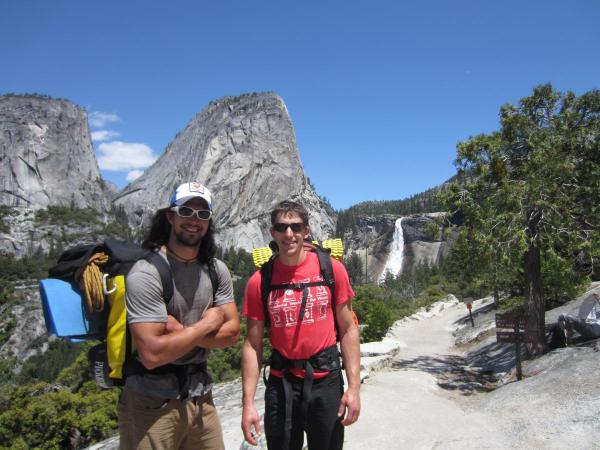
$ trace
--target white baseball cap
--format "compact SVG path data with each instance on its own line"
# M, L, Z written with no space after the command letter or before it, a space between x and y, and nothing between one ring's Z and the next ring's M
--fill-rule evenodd
M198 182L188 182L182 184L176 189L171 198L171 206L178 206L182 205L193 198L200 198L206 201L208 207L212 212L212 207L211 194L207 187Z

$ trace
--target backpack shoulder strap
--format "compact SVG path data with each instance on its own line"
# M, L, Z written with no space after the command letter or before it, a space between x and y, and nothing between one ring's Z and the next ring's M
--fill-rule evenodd
M332 302L335 302L334 291L335 285L335 281L331 259L330 254L320 246L316 245L314 249L317 255L319 263L322 276L325 283L330 289L332 294Z
M216 265L216 261L215 258L211 258L207 263L209 275L211 282L213 293L213 304L214 302L216 297L216 293L219 285L219 277Z
M270 319L268 311L268 299L272 286L273 267L274 265L275 257L272 257L262 266L261 271L261 297L263 308L264 315L265 319L265 329L268 329L270 325Z
M142 257L147 261L154 266L155 266L158 271L163 289L163 299L167 305L173 297L173 279L171 269L167 261L156 252L149 251Z
M334 326L339 340L339 332L337 320L335 289L335 280L331 258L331 255L319 245L315 245L314 250L316 252L320 266L322 276L325 283L330 289L331 299L331 305L333 316Z

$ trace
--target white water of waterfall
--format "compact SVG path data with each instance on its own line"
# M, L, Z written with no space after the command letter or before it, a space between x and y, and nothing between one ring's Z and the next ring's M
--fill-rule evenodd
M401 224L402 222L402 218L398 218L395 223L395 229L392 243L389 255L384 268L378 280L379 284L384 281L387 274L391 273L394 277L401 273L402 268L404 241L404 237Z

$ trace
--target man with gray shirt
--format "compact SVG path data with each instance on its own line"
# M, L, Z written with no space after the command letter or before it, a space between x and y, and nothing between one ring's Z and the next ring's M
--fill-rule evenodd
M125 367L126 381L118 406L121 450L146 449L224 449L221 427L212 398L212 380L207 371L206 362L210 348L225 348L238 342L240 322L233 296L233 288L230 273L221 261L214 259L215 251L211 193L201 183L189 182L179 186L172 196L169 207L158 210L153 218L151 227L142 245L146 249L158 252L169 264L174 284L173 296L167 305L164 300L161 279L157 268L146 260L139 260L128 274L126 281L127 290L126 301L128 322L136 349L136 358Z

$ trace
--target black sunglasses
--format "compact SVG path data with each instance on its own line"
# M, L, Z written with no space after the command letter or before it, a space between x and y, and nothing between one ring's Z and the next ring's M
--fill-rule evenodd
M175 206L170 209L173 211L179 216L185 218L190 218L195 215L198 219L203 220L209 220L212 214L211 210L203 209L198 210L185 206Z
M273 225L273 229L277 232L282 233L286 231L288 227L291 228L292 232L297 233L304 231L305 227L304 223L300 222L295 222L297 223L276 223Z

